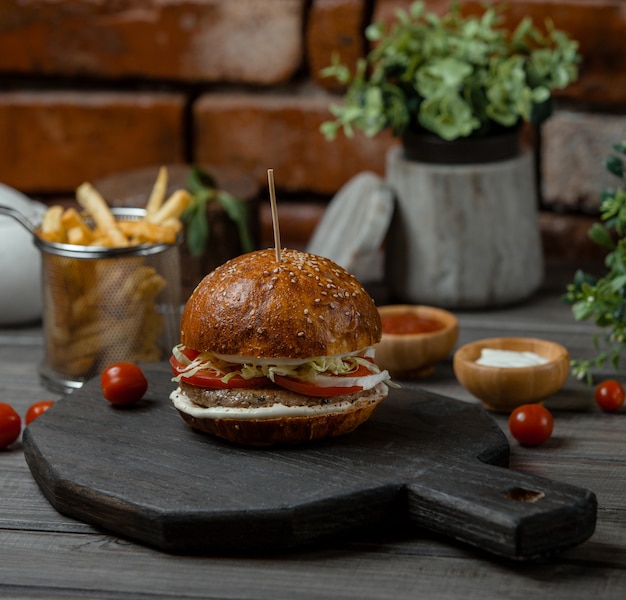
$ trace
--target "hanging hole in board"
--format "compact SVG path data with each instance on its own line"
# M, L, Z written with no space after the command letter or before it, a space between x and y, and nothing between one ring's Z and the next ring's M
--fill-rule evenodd
M532 490L525 489L520 487L515 487L507 491L505 495L509 499L521 502L535 502L539 500L545 496L543 492Z

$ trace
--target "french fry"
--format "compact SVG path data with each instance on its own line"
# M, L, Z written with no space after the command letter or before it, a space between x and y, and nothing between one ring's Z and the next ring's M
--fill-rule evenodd
M82 215L73 207L64 210L59 206L50 207L46 213L38 234L44 239L53 242L96 247L126 247L141 244L175 244L183 225L180 217L191 201L190 193L183 189L177 190L165 200L168 181L168 175L166 167L161 167L147 203L145 215L140 221L118 221L104 199L94 187L88 182L81 184L76 191L76 197L79 204L93 223L93 227L89 226Z
M144 218L146 221L149 216L157 213L165 199L168 181L168 175L166 167L161 167L159 171L148 201L146 205L146 214Z
M68 243L80 245L89 245L93 238L93 233L82 217L75 208L71 207L64 211L61 217L61 224L67 231ZM75 241L70 240L70 232L74 230L74 232L71 236Z
M162 226L172 230L177 234L182 230L183 224L180 218L173 217L165 219L162 223Z
M165 328L165 321L163 316L158 312L154 303L146 305L143 316L140 335L137 340L138 343L135 350L135 362L153 362L162 358L162 352L159 346L159 338Z
M74 377L80 377L84 375L93 367L96 357L95 353L91 354L85 354L83 350L74 346L63 352L54 354L54 359L52 363L53 368L67 375Z
M176 242L177 232L174 228L145 221L122 221L117 224L120 229L129 240L131 244L160 243L172 244Z
M77 201L95 221L97 227L107 235L116 246L124 247L129 245L128 241L118 227L115 219L108 206L102 197L92 185L88 183L82 183L77 190Z
M160 292L165 288L167 284L164 278L157 274L155 270L152 273L143 279L135 291L132 296L132 300L138 303L147 303L153 301Z
M52 206L45 211L42 221L39 234L45 240L56 243L64 243L66 238L64 229L61 220L63 209L61 206Z
M67 230L67 240L69 244L75 245L86 246L91 243L92 236L86 233L82 228L78 227L73 227Z
M191 202L191 197L187 190L182 189L176 191L170 196L156 213L147 217L147 222L160 224L172 218L179 218Z
M143 266L144 267L139 267L128 273L128 276L123 281L121 285L117 287L109 297L113 306L122 306L128 303L137 288L145 277L151 274L151 268Z

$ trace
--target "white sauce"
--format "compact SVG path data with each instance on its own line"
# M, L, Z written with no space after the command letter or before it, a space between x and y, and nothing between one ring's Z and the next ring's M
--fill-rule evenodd
M310 406L287 406L280 403L276 403L270 406L255 408L217 407L205 408L192 403L179 387L169 397L176 408L196 418L223 419L227 418L250 419L258 419L307 416L318 414L341 412L353 405L349 402L345 402L334 404Z
M484 348L481 352L481 357L475 361L480 365L494 367L526 367L539 365L548 363L549 360L533 352L527 351L522 352L496 349Z

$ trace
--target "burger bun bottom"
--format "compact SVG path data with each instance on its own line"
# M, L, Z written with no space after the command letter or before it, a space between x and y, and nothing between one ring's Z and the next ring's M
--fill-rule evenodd
M284 416L268 418L228 418L198 417L187 412L174 403L177 410L184 421L193 429L242 445L255 446L294 445L344 435L353 431L368 419L376 408L385 398L388 392L387 386L381 382L366 396L358 397L348 405L336 411L315 413L304 416Z

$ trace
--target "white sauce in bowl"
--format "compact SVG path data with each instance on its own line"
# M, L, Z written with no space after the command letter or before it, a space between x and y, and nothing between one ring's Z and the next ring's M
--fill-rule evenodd
M476 360L476 364L493 367L517 368L535 366L548 363L548 359L533 352L527 351L516 351L486 348L482 348L480 358Z

